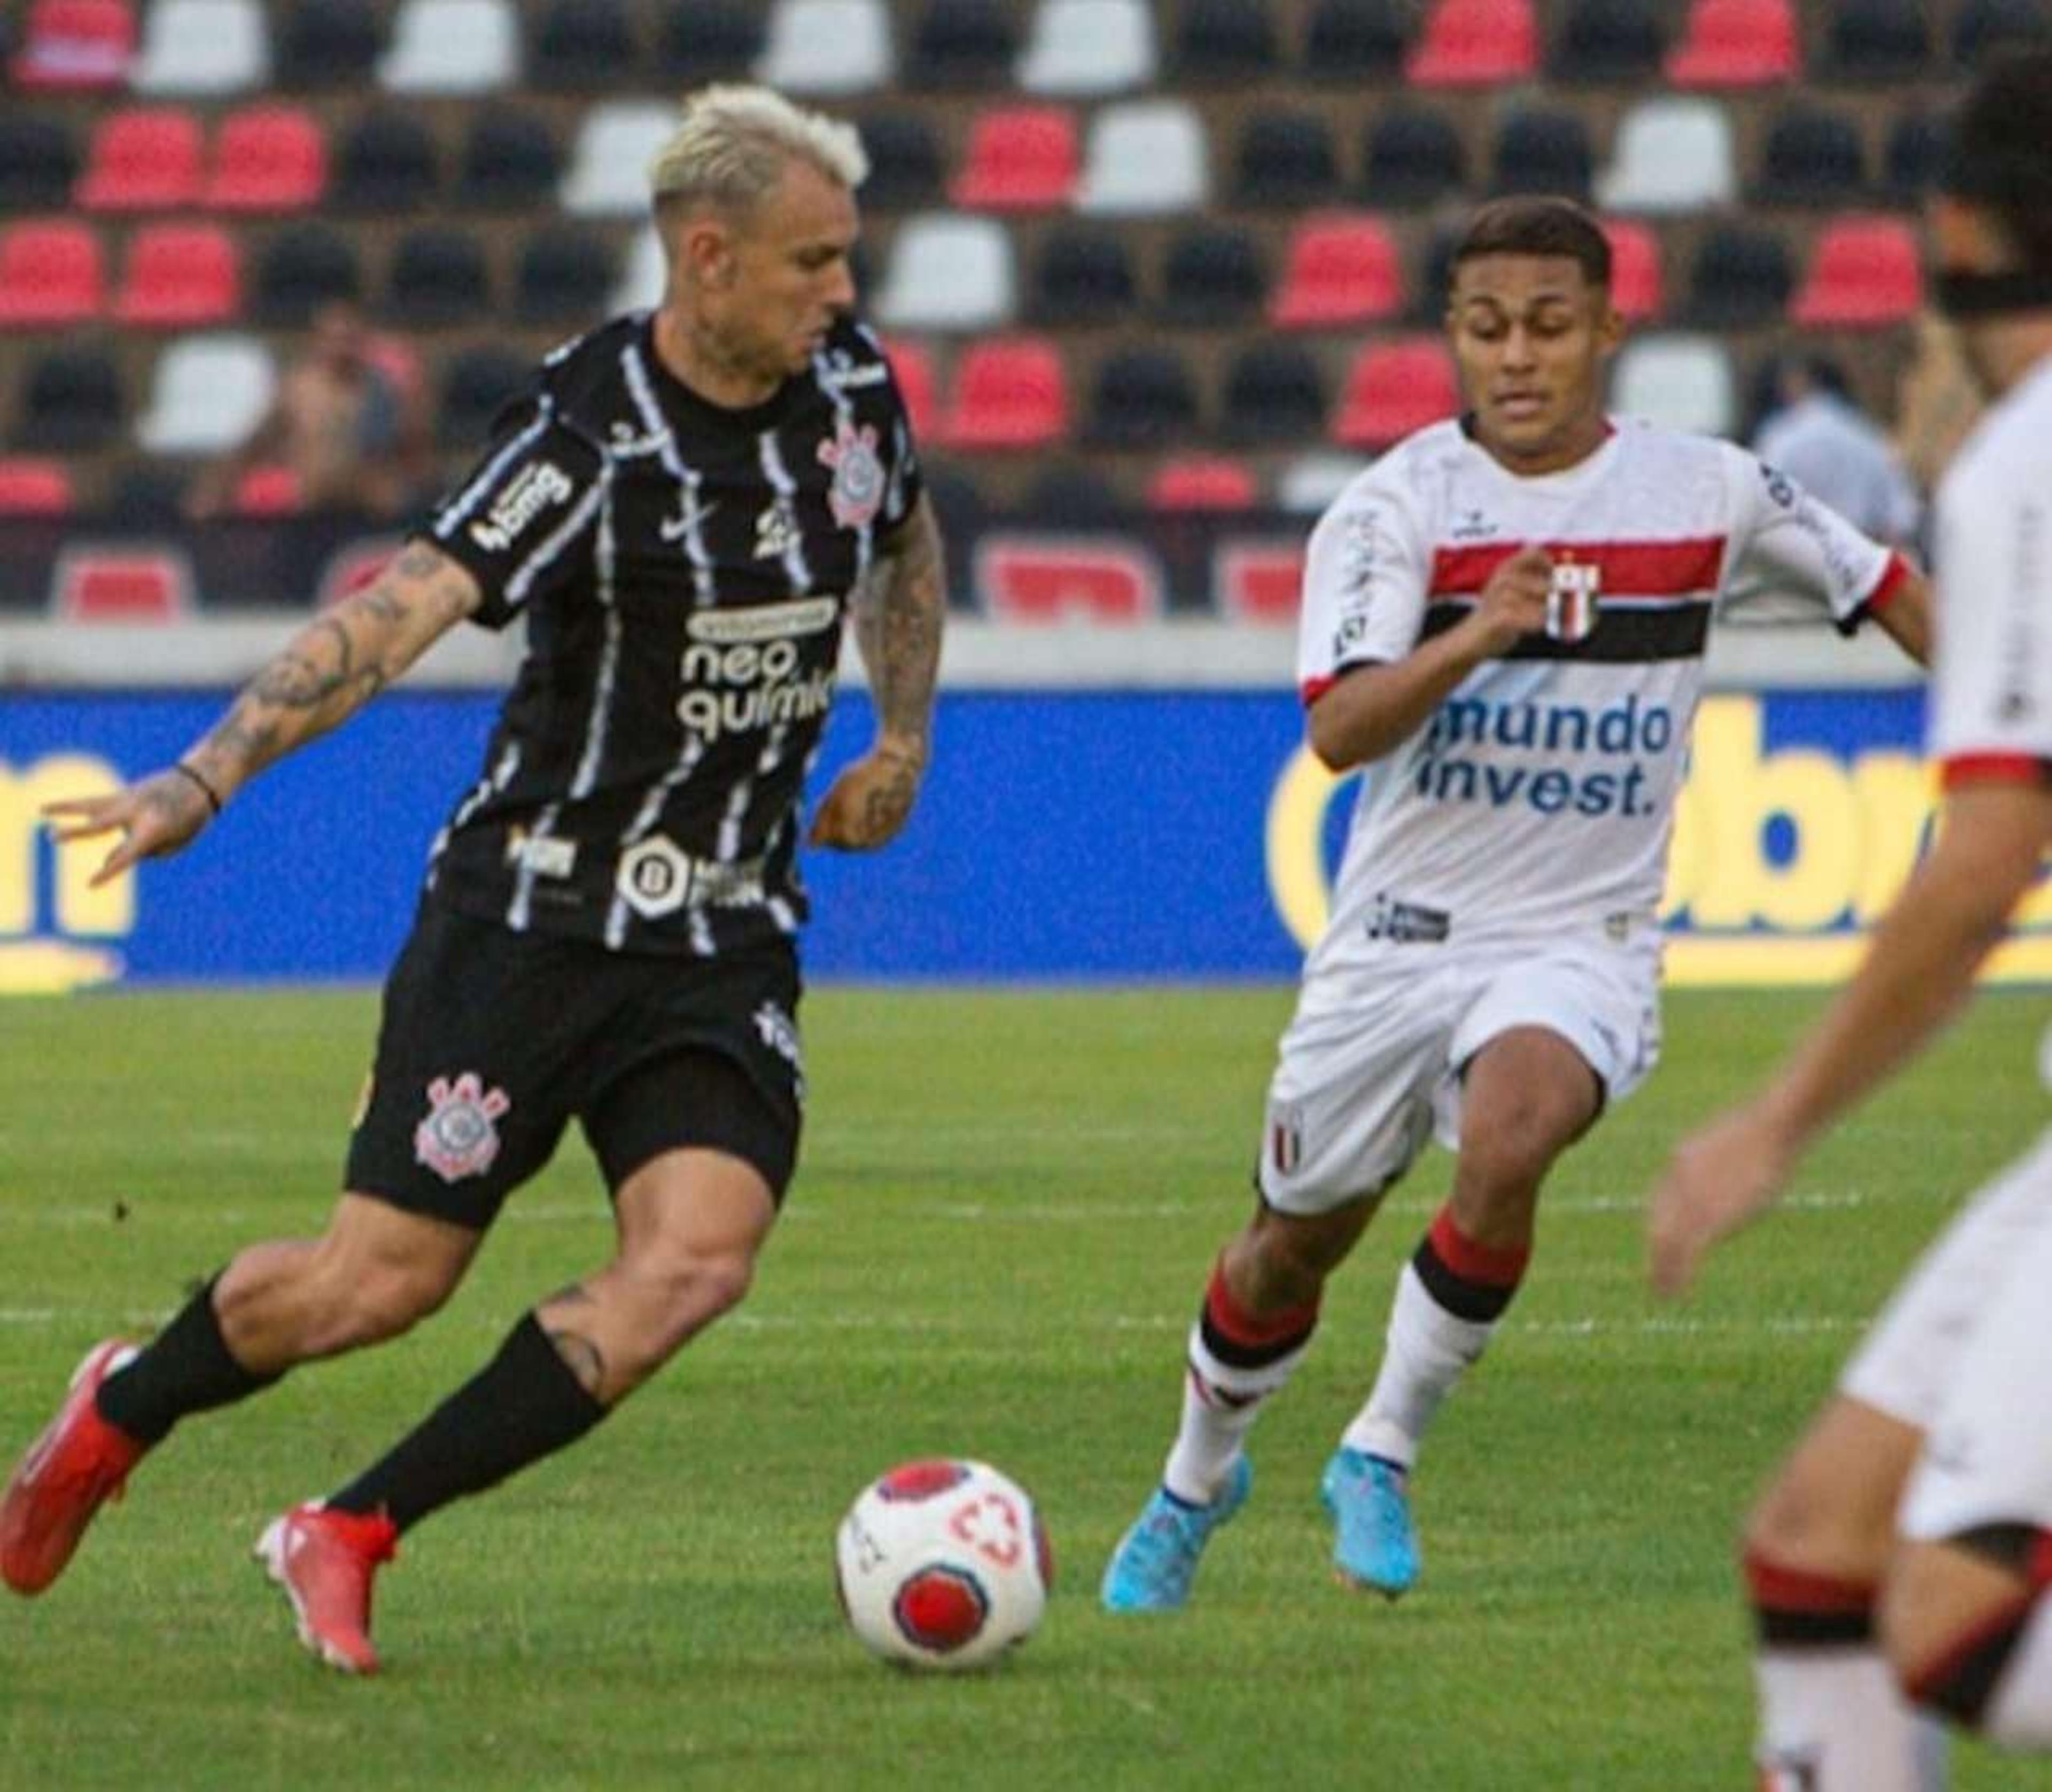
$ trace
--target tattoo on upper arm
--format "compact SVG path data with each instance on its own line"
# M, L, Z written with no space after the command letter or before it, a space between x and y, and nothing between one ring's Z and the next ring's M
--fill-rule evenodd
M929 503L923 498L887 553L879 561L856 611L858 636L879 716L886 731L925 740L928 732L946 603L945 563L939 531Z

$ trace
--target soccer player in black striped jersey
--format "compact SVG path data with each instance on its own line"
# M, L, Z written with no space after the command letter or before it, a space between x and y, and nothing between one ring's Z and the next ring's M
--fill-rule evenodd
M483 460L374 584L306 627L177 763L112 796L55 805L61 838L118 835L100 879L188 844L251 775L345 719L456 623L527 621L527 654L477 779L436 841L416 926L388 981L374 1069L333 1221L319 1240L260 1244L239 1254L143 1349L112 1339L96 1347L0 1502L0 1579L29 1594L55 1579L100 1503L182 1417L245 1397L302 1362L396 1336L449 1297L506 1195L545 1163L573 1117L589 1137L617 1208L617 1254L523 1318L495 1357L378 1462L325 1499L292 1507L264 1532L257 1554L291 1600L303 1642L338 1669L375 1669L368 1630L371 1575L414 1522L576 1439L745 1292L795 1162L802 1092L794 937L806 908L796 867L799 801L830 704L844 617L852 617L877 713L877 738L820 800L810 839L834 849L880 847L905 824L926 766L944 599L941 549L898 393L875 338L848 316L863 152L855 131L758 88L711 88L691 98L651 177L670 280L656 311L615 320L550 355Z

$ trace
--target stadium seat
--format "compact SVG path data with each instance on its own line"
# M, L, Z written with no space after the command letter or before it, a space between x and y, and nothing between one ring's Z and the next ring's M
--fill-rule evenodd
M292 226L274 237L264 248L256 274L252 312L254 320L270 327L302 327L322 304L338 300L360 301L363 291L362 276L350 238L325 225L310 222Z
M652 222L637 229L620 263L620 271L605 309L615 313L653 309L661 300L667 281L667 261L660 238Z
M1664 68L1668 80L1680 86L1743 87L1794 79L1800 74L1802 60L1799 33L1791 0L1692 0L1682 41L1670 50Z
M1220 435L1227 441L1243 446L1268 445L1314 440L1323 436L1328 398L1315 357L1295 344L1255 342L1239 350L1228 370L1223 389Z
M273 58L276 78L281 86L294 88L360 87L370 83L382 45L381 27L371 0L298 0L280 22L275 39Z
M154 0L145 15L141 48L129 71L130 85L140 94L163 96L217 96L267 87L272 76L268 24L259 0Z
M1942 167L1947 139L1946 126L1941 115L1911 111L1897 115L1890 129L1883 157L1883 190L1888 203L1905 209L1914 208L1935 187Z
M862 140L870 162L870 172L860 192L863 209L901 210L932 205L941 198L943 176L941 150L929 123L916 113L893 112L864 120L861 127Z
M1367 127L1362 195L1371 205L1384 209L1420 209L1462 192L1467 184L1467 160L1460 135L1450 118L1439 110L1399 106L1380 111Z
M1391 316L1400 310L1404 299L1399 246L1380 219L1365 214L1324 213L1313 216L1297 228L1287 247L1283 274L1269 307L1270 322L1285 328L1329 327Z
M1157 65L1152 10L1144 0L1040 0L1016 71L1017 84L1031 93L1077 96L1108 94L1153 84Z
M1493 148L1493 194L1562 194L1586 204L1589 198L1594 153L1580 115L1571 112L1526 107L1510 112L1498 127Z
M1435 87L1492 86L1531 79L1538 70L1538 30L1530 0L1437 0L1405 62L1406 77L1415 84Z
M1204 123L1192 106L1178 100L1118 102L1099 111L1092 123L1076 205L1083 212L1106 215L1138 216L1200 208L1208 198L1208 181Z
M997 107L979 115L972 123L961 166L950 186L950 198L957 206L996 210L1035 210L1067 205L1075 190L1079 174L1079 152L1074 118L1065 108L1041 105Z
M492 301L484 251L476 238L465 232L435 227L413 230L401 240L394 256L384 311L391 323L420 330L476 323L491 315Z
M1367 457L1322 449L1295 458L1279 474L1275 491L1279 507L1297 515L1314 515L1327 509L1353 480L1372 463Z
M1123 237L1113 230L1058 226L1045 237L1034 273L1027 311L1035 324L1087 326L1116 321L1132 312L1136 303L1136 286L1130 252Z
M1116 350L1099 366L1086 434L1091 444L1108 448L1152 448L1189 440L1200 435L1196 390L1189 367L1181 354L1149 347Z
M1450 354L1438 338L1416 338L1366 346L1357 355L1349 369L1338 415L1333 425L1332 438L1346 446L1381 448L1431 423L1458 413L1461 400Z
M124 323L154 327L190 327L225 322L237 315L241 299L239 260L234 241L223 229L211 224L154 224L140 228L130 241L123 282L113 300L112 315Z
M519 23L510 0L401 0L393 18L391 44L378 65L378 83L390 92L411 95L479 95L510 87L520 79L521 49Z
M163 454L213 454L230 450L247 439L269 409L276 391L276 370L270 353L257 338L238 333L215 333L182 338L169 344L155 363L149 403L137 424L136 440L146 452Z
M1012 234L995 220L944 213L914 215L901 225L891 242L889 263L874 306L878 321L889 329L903 331L967 331L989 328L1009 321L1016 307Z
M1452 285L1455 252L1463 235L1459 225L1450 221L1436 229L1427 243L1423 272L1413 288L1413 307L1411 320L1427 328L1441 327Z
M57 348L41 356L29 367L22 388L18 421L11 438L16 446L41 453L88 454L101 449L119 431L123 417L123 402L118 369L111 355L96 348Z
M1251 209L1298 209L1331 203L1340 186L1337 156L1330 127L1318 113L1269 109L1254 112L1243 123L1236 152L1234 198L1238 205Z
M2043 0L1966 0L1955 18L1952 41L1953 60L1962 68L1973 69L1991 59L2015 50L2042 47L2052 39L2052 18L2049 18Z
M61 556L52 583L51 609L56 619L67 624L174 623L187 616L192 607L192 569L182 550L146 545L80 546Z
M62 119L53 116L0 115L0 213L20 214L33 211L61 209L69 203L80 167L79 153L70 130Z
M1750 195L1756 205L1791 207L1858 205L1866 199L1870 186L1859 129L1851 117L1798 102L1788 104L1772 122L1764 147L1760 172Z
M1417 9L1413 0L1319 0L1306 25L1301 64L1302 76L1312 80L1389 82L1401 79Z
M1268 284L1257 245L1250 233L1227 225L1195 224L1181 231L1168 244L1164 256L1157 315L1165 323L1183 327L1208 328L1244 325L1259 315Z
M545 116L527 109L499 107L475 115L464 145L457 183L457 198L465 209L533 211L548 208L562 178L562 156Z
M565 326L596 322L604 311L614 276L613 247L601 235L574 226L546 226L523 244L518 259L515 280L514 316L522 323Z
M1049 338L1021 336L978 341L965 350L955 370L954 399L939 439L957 450L1034 448L1056 441L1067 435L1069 421L1066 374L1059 347Z
M883 0L776 0L768 21L766 45L756 67L759 80L793 94L850 94L883 88L892 80L894 65L890 14Z
M1603 228L1612 254L1611 294L1615 307L1627 321L1640 322L1658 316L1664 304L1659 241L1655 232L1643 222L1631 220L1604 220Z
M562 204L571 213L583 217L619 217L645 216L648 204L648 166L677 127L676 108L660 102L607 102L586 112L573 146L562 190Z
M746 76L762 55L766 37L765 10L758 0L692 0L691 4L664 7L657 49L660 65L668 75L692 84L717 79L734 79Z
M1223 81L1239 85L1275 70L1279 61L1275 22L1267 0L1183 0L1172 59L1177 83Z
M530 83L551 90L609 88L632 76L639 61L639 49L625 0L553 0L535 27L527 63Z
M1223 456L1204 456L1165 460L1149 479L1145 501L1151 510L1169 513L1237 511L1256 507L1260 501L1259 484L1252 470L1243 462Z
M91 141L86 167L76 193L76 203L90 210L134 211L178 209L194 204L202 191L202 131L196 115L180 108L150 108L125 110L105 115Z
M1001 0L930 0L913 33L907 61L907 84L916 88L1008 86L1019 45L1011 8Z
M213 170L203 198L209 209L252 212L284 212L303 209L319 202L328 180L326 139L311 114L296 106L267 104L250 106L229 114L221 122L216 139Z
M1668 428L1711 435L1726 435L1736 424L1735 383L1729 354L1716 338L1676 334L1647 335L1627 343L1615 360L1611 407L1619 414L1642 418Z
M1842 82L1896 83L1919 80L1931 66L1934 48L1923 0L1838 0L1827 36L1825 63L1831 78Z
M1130 522L1128 507L1117 483L1094 468L1063 460L1045 466L1028 489L1023 509L1044 526L1064 530L1098 530L1120 526ZM1024 605L998 595L994 604L1001 616L1020 621L1050 621L1074 609L1098 610L1088 596L1059 592L1035 594ZM1123 622L1135 620L1134 612L1121 609L1106 616L1099 611L1097 619Z
M36 91L88 91L116 87L125 80L135 49L135 20L126 0L35 0L29 9L22 42L10 63L12 81L18 88Z
M89 225L65 221L20 224L0 228L0 327L60 327L97 316L105 307L104 271L99 236Z
M69 515L74 507L74 495L70 473L63 464L53 459L9 456L0 457L0 517L54 517Z
M493 422L503 410L530 389L532 381L532 365L527 359L499 348L482 347L461 352L445 366L437 409L437 445L447 452L473 452L488 440Z
M418 209L433 198L439 184L439 170L434 141L424 123L408 112L388 107L361 115L338 145L330 201L340 209L366 213L405 212Z
M273 463L250 466L238 479L229 500L229 511L236 517L253 520L298 515L303 507L303 495L300 476L290 467Z
M1786 311L1794 285L1794 270L1783 240L1772 231L1741 223L1714 225L1700 241L1693 261L1688 299L1682 315L1692 327L1709 331L1733 331L1760 327L1779 321Z
M883 338L881 344L916 440L932 436L939 421L938 382L932 356L923 344L907 338Z
M1574 0L1548 59L1548 78L1559 84L1596 83L1623 85L1643 84L1658 78L1666 47L1660 0Z
M1612 212L1677 213L1706 209L1732 202L1737 195L1732 130L1725 108L1717 101L1705 98L1664 96L1639 102L1623 116L1614 141L1611 160L1599 175L1594 188L1597 203Z
M1908 321L1922 303L1922 283L1917 241L1913 226L1893 217L1854 215L1832 221L1815 239L1806 278L1791 305L1790 315L1796 323L1814 327L1878 327Z

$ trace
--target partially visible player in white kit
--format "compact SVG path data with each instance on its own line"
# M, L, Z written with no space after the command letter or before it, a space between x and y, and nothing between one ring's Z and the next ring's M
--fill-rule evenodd
M1869 614L1921 659L1926 609L1921 576L1737 446L1606 417L1602 379L1622 331L1609 294L1609 247L1595 220L1564 199L1502 200L1475 215L1455 253L1447 323L1469 413L1407 438L1345 488L1310 538L1298 662L1312 747L1335 770L1367 765L1328 929L1310 955L1269 1093L1254 1216L1220 1256L1191 1336L1181 1423L1158 1489L1111 1559L1102 1596L1113 1610L1164 1610L1184 1604L1204 1544L1245 1497L1251 1476L1241 1444L1261 1403L1286 1382L1310 1344L1325 1282L1434 1132L1459 1153L1451 1192L1400 1278L1378 1379L1324 1473L1341 1575L1394 1598L1419 1575L1407 1483L1433 1413L1487 1344L1527 1267L1540 1184L1557 1156L1650 1072L1658 1052L1660 933L1655 914L1714 603L1742 566L1819 597L1847 630Z
M1934 1716L2019 1747L2052 1748L2052 1133L1965 1207L1898 1291L1751 1517L1745 1572L1758 1621L1760 1785L1776 1792L1926 1792L1944 1783ZM1650 1231L1655 1284L1671 1293L1687 1284L1708 1246L1772 1202L1811 1139L1904 1063L1954 1014L2052 846L2052 54L2040 53L1989 71L1964 100L1931 219L1937 297L1992 405L1954 460L1937 495L1936 648L1929 749L1943 772L1942 822L1934 846L1877 932L1862 966L1815 1029L1760 1093L1682 1144L1655 1195Z

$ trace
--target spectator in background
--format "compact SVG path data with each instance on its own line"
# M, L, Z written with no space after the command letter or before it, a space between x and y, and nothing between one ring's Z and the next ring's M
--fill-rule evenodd
M1904 545L1916 539L1921 519L1922 502L1886 434L1866 415L1853 397L1842 368L1827 356L1788 354L1771 364L1768 409L1750 443L1759 458L1784 471L1862 532L1889 545Z
M1917 321L1916 350L1898 381L1894 444L1897 453L1921 491L1934 492L1943 472L1982 413L1984 401L1961 353L1957 328L1941 315L1927 312Z
M306 511L348 512L380 519L394 518L417 503L431 473L415 396L396 375L358 307L346 300L324 304L314 315L307 352L285 373L270 409L245 442L202 473L186 496L186 513L194 520L206 520L233 507L241 483L253 467L276 464L288 470L297 483L299 507Z

